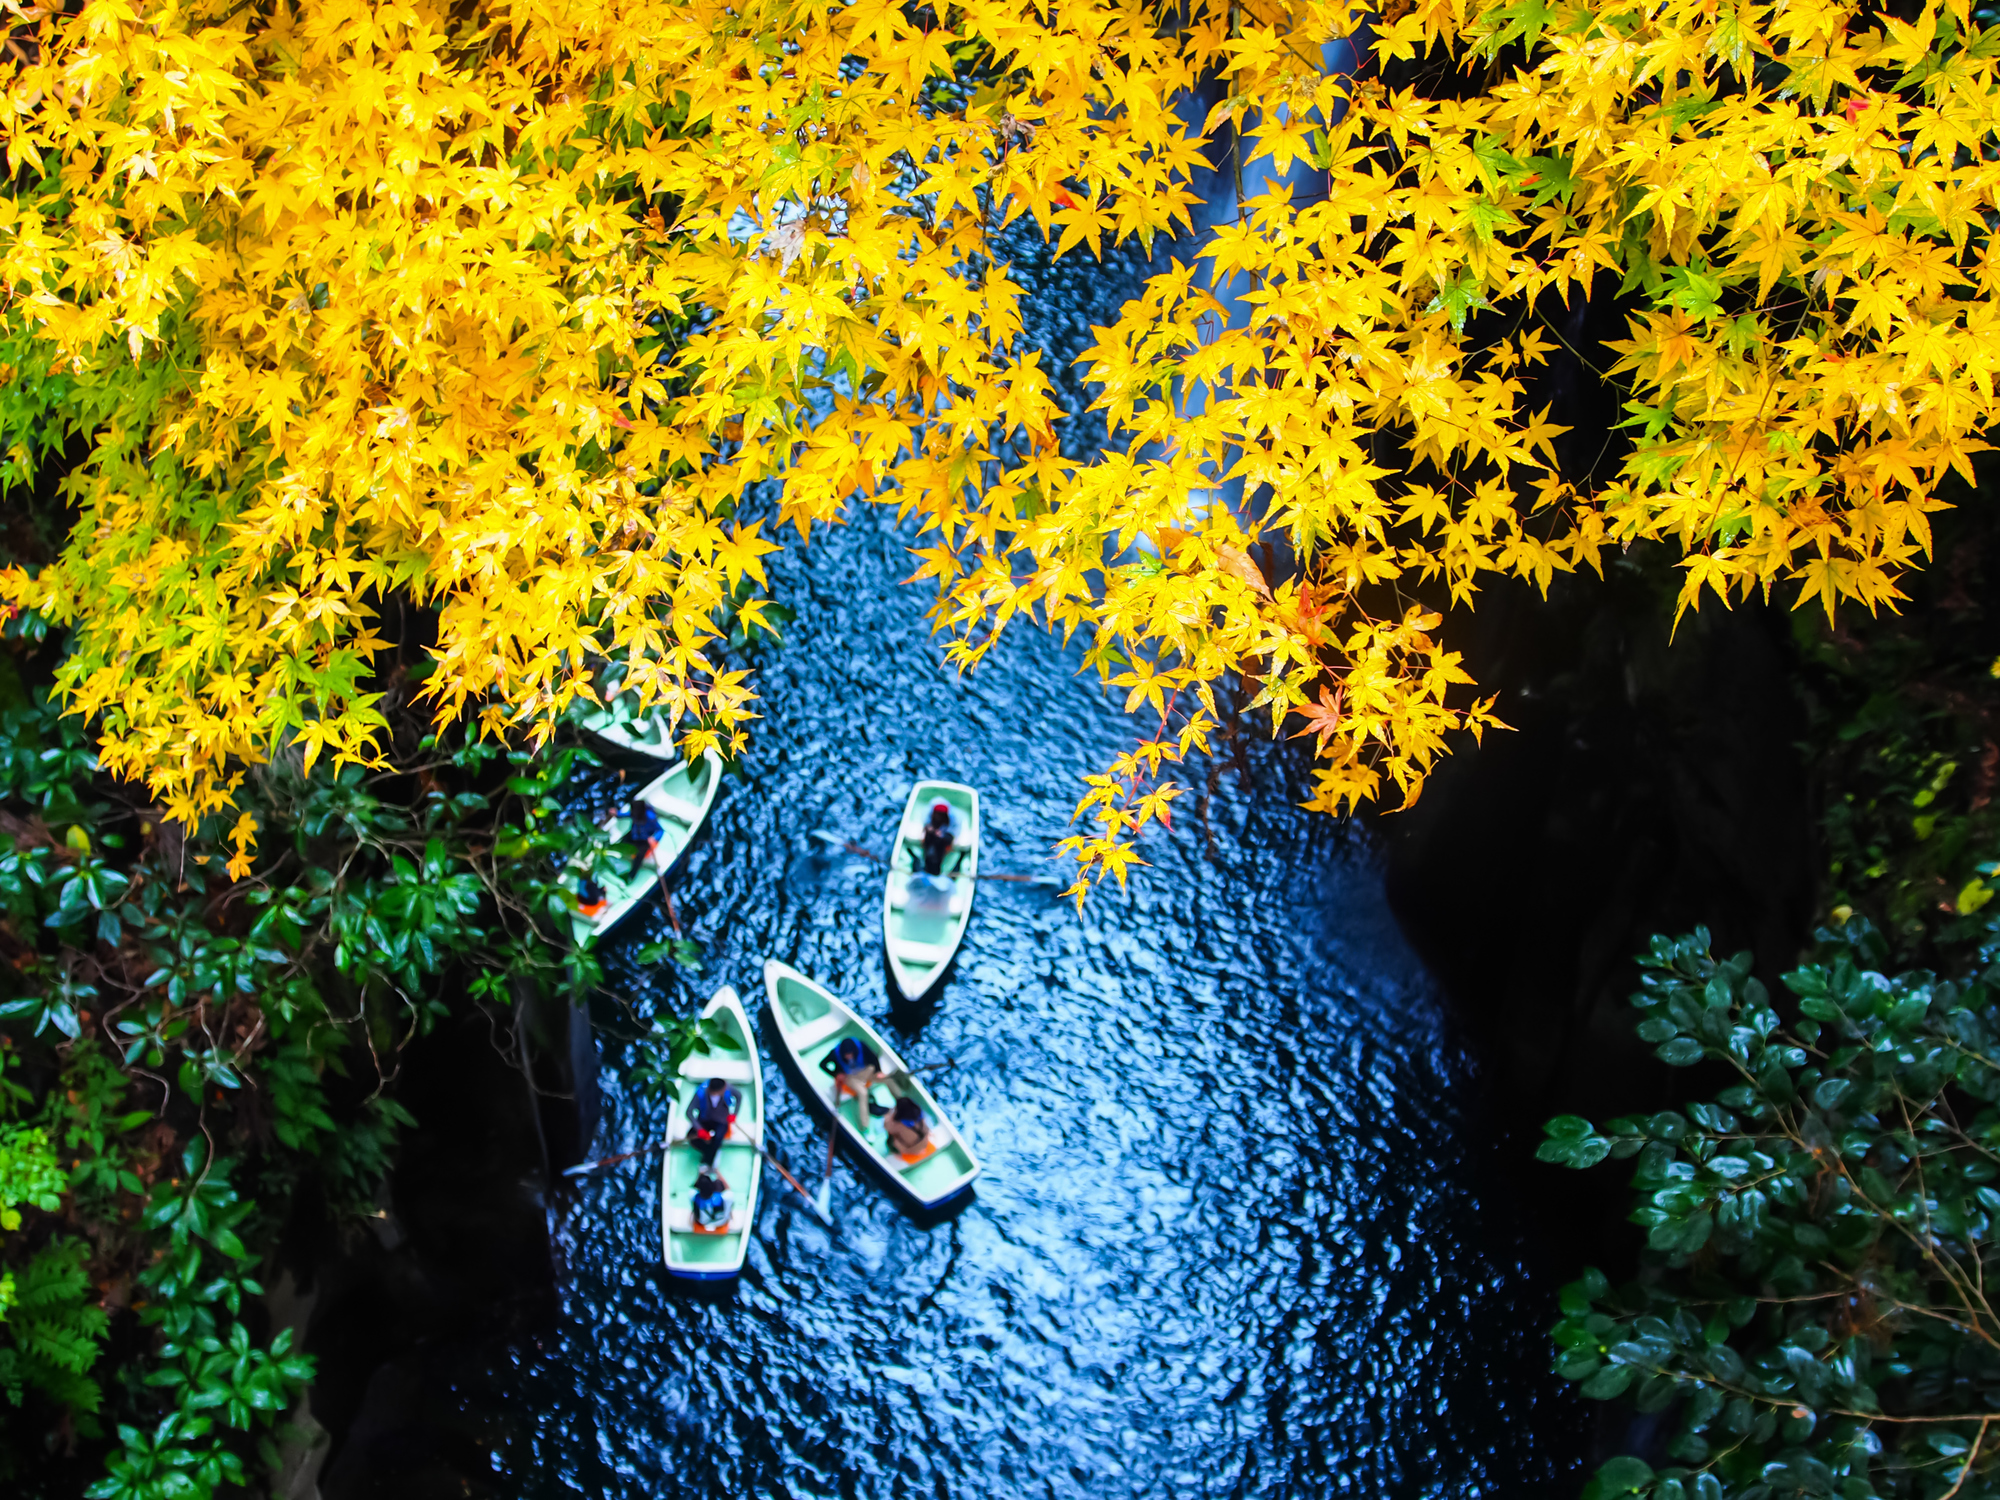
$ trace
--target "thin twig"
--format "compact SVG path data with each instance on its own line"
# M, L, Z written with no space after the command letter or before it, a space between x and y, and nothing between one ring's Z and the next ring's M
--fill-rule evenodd
M1952 1500L1965 1482L1978 1455L1989 1426L1994 1419L1989 1416L1981 1421L1978 1432L1966 1458L1965 1462L1951 1487L1938 1500Z

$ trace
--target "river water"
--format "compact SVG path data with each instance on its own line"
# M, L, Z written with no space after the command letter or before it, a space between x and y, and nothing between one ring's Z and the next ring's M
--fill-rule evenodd
M1253 737L1215 769L1194 768L1170 833L1149 829L1131 891L1101 890L1079 911L1042 888L984 882L956 970L922 1010L890 1003L879 933L880 868L812 841L815 828L883 848L915 778L958 778L981 788L989 871L1045 871L1082 784L1141 732L1053 641L1023 630L968 678L946 670L893 515L872 511L775 559L773 590L799 617L757 663L764 721L674 886L681 918L706 951L699 977L634 963L636 945L666 935L652 906L611 947L612 977L640 1009L690 1010L725 981L761 1010L761 962L774 955L821 979L874 1016L909 1062L957 1059L933 1086L986 1164L975 1201L943 1225L919 1225L845 1163L836 1171L831 1233L769 1172L749 1264L733 1296L689 1297L661 1275L656 1169L631 1166L597 1177L551 1210L564 1275L557 1328L498 1371L497 1488L518 1496L1170 1497L1539 1495L1573 1480L1579 1409L1546 1371L1553 1288L1528 1268L1471 1102L1475 1073L1429 980L1399 937L1363 836L1301 810L1303 755ZM1128 292L1130 277L1069 263L1035 268L1034 338L1062 356ZM826 1140L769 1054L772 1145L813 1186ZM607 1049L601 1152L661 1137L664 1110L625 1084L617 1047Z

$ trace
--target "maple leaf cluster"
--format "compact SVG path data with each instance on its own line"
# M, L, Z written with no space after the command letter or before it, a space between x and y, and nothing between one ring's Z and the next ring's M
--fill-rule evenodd
M192 819L227 804L235 771L290 737L341 760L376 756L380 722L366 687L380 600L401 592L438 611L436 706L542 734L609 662L697 748L740 745L754 698L712 655L718 606L771 546L734 508L760 482L803 537L866 500L912 516L953 661L974 664L1017 616L1086 640L1090 662L1163 728L1084 799L1095 828L1071 844L1087 873L1124 872L1161 763L1206 747L1227 676L1316 749L1316 807L1415 797L1453 734L1497 724L1416 593L1431 585L1463 605L1494 575L1549 583L1640 539L1680 547L1684 607L1784 586L1801 602L1894 604L1899 573L1925 559L1938 485L1977 451L1993 410L1996 31L1935 0L1912 22L1860 5L1404 0L1385 10L1313 0L981 0L942 6L874 0L607 0L576 6L85 1L59 13L3 0L15 24L0 124L18 186L0 205L0 271L23 368L74 379L91 457L70 477L79 523L56 564L0 580L6 598L74 626L63 691L101 726L104 759ZM1062 455L1055 387L1021 334L1022 295L997 238L1023 217L1072 255L1139 238L1159 269L1085 356L1110 440L1084 459ZM1563 474L1530 377L1559 345L1548 312L1594 290L1631 308L1614 352L1632 440L1609 479ZM1236 214L1191 251L1196 176L1214 142L1231 142ZM1187 103L1206 81L1222 94L1205 118Z

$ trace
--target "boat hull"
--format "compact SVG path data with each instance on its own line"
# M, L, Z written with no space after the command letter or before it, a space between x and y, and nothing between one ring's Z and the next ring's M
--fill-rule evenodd
M682 1063L669 1124L670 1142L661 1167L661 1218L664 1270L671 1279L695 1282L729 1281L740 1275L755 1226L763 1163L751 1135L761 1138L766 1118L766 1097L761 1063L749 1017L732 988L724 986L703 1010L704 1018L720 1020L742 1046L741 1054L723 1049L695 1054ZM720 1234L698 1233L683 1223L700 1166L699 1153L685 1139L686 1113L695 1093L710 1076L726 1076L742 1096L737 1126L718 1152L717 1167L736 1200L729 1230Z
M819 1114L831 1115L848 1154L864 1163L904 1204L929 1216L953 1209L968 1200L982 1168L968 1141L925 1086L906 1067L875 1029L823 986L786 965L771 959L765 963L766 1015L775 1035L779 1057L787 1062L794 1081ZM878 1054L885 1077L883 1087L893 1096L913 1098L930 1122L933 1150L918 1161L907 1161L889 1150L857 1110L855 1099L833 1100L833 1083L819 1066L820 1058L850 1035Z
M982 837L979 797L976 789L958 783L930 780L918 782L911 792L889 846L882 909L883 942L892 982L902 997L915 1002L934 990L962 946L976 892ZM946 873L952 876L954 888L945 907L926 909L911 897L910 878L921 870L922 828L930 808L941 800L954 809L960 825L957 847L947 856Z
M593 867L573 867L567 879L573 893L582 876L593 875L608 894L606 908L591 915L580 911L573 918L573 935L580 946L587 946L610 931L644 900L678 864L707 820L719 789L723 765L720 756L712 750L699 759L674 765L640 790L633 799L650 805L659 817L662 834L653 849L631 873L600 872ZM614 815L602 825L612 841L623 840L631 825L629 808Z

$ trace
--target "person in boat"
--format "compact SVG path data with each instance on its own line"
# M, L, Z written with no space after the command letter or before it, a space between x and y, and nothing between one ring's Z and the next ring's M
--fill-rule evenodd
M945 863L957 847L960 828L955 811L946 801L938 800L932 807L922 831L921 868L913 872L908 879L906 905L911 914L943 914L948 912L956 881L944 872ZM961 850L954 866L963 862Z
M842 1097L850 1094L860 1099L872 1100L869 1091L881 1076L878 1056L857 1038L845 1037L821 1060L820 1068L834 1078L836 1107Z
M658 812L652 805L643 801L634 801L631 810L627 839L639 847L641 865L654 859L656 849L664 831Z
M945 860L956 847L960 828L955 812L948 802L940 800L934 803L922 831L922 869L924 874L934 878L943 876ZM963 861L962 851L958 862Z
M899 1154L908 1157L920 1154L929 1137L930 1128L920 1105L913 1099L906 1096L898 1099L885 1124L885 1129L890 1146Z
M691 1223L697 1229L716 1231L727 1228L733 1215L733 1204L726 1181L711 1166L702 1168L694 1185L691 1207Z
M594 920L608 908L608 897L603 887L587 876L580 879L577 895L578 910L585 918Z
M688 1110L689 1127L688 1141L701 1154L705 1169L712 1169L719 1151L729 1134L740 1108L741 1095L722 1078L714 1077L702 1088L697 1090Z

